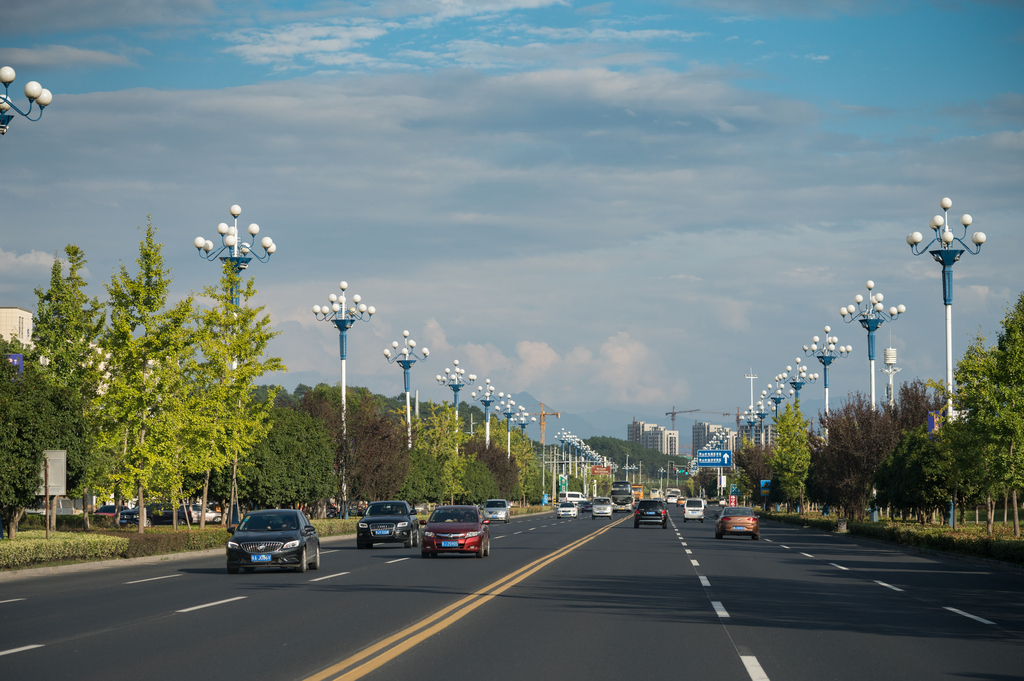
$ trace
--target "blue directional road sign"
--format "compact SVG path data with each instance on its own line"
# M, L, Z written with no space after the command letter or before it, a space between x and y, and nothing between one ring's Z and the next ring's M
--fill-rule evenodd
M698 450L697 455L697 463L698 467L730 467L732 458L732 450Z
M760 480L760 490L761 496L769 496L770 492L771 480Z

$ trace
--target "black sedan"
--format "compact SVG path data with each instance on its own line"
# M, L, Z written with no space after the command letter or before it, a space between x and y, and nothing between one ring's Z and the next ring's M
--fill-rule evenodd
M146 504L146 527L157 525L173 525L174 508L167 504ZM139 508L122 509L120 516L120 525L138 525L139 519ZM193 522L192 516L189 510L184 507L180 506L177 510L179 524L184 525L188 522Z
M381 501L371 503L357 524L357 549L371 549L374 543L402 543L407 549L419 545L419 532L415 510L406 501Z
M296 572L304 572L308 569L320 569L320 553L319 538L315 528L301 511L293 510L272 509L249 512L237 528L228 528L233 535L226 548L228 574L237 574L241 568L250 573L257 567L293 568Z

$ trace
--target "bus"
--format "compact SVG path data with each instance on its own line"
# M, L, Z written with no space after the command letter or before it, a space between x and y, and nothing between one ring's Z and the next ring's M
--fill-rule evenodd
M627 481L614 481L611 486L610 494L613 512L621 511L632 512L633 496L631 484Z

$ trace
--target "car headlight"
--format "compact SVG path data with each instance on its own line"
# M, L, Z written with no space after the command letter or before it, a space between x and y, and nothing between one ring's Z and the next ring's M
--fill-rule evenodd
M404 528L409 526L409 523L407 522L400 522L397 524L397 528Z
M227 548L233 549L237 549L240 548L237 542L233 541L229 541L227 544Z
M368 528L368 524L363 522L359 522L358 525L358 527L362 529L366 529Z
M299 545L299 540L293 540L284 544L282 548L283 549L297 548Z
M425 537L434 537L435 535L435 533L431 531L424 531L424 533L423 533Z
M471 531L466 534L467 538L471 537L475 537L480 535L484 533L481 531Z

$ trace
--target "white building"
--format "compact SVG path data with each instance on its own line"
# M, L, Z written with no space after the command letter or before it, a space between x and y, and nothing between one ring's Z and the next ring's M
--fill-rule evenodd
M637 443L646 448L654 449L668 456L674 457L679 455L679 440L678 431L640 421L635 420L627 425L627 438L629 442Z
M8 340L17 339L24 345L31 345L33 321L33 312L19 307L0 307L0 336Z

